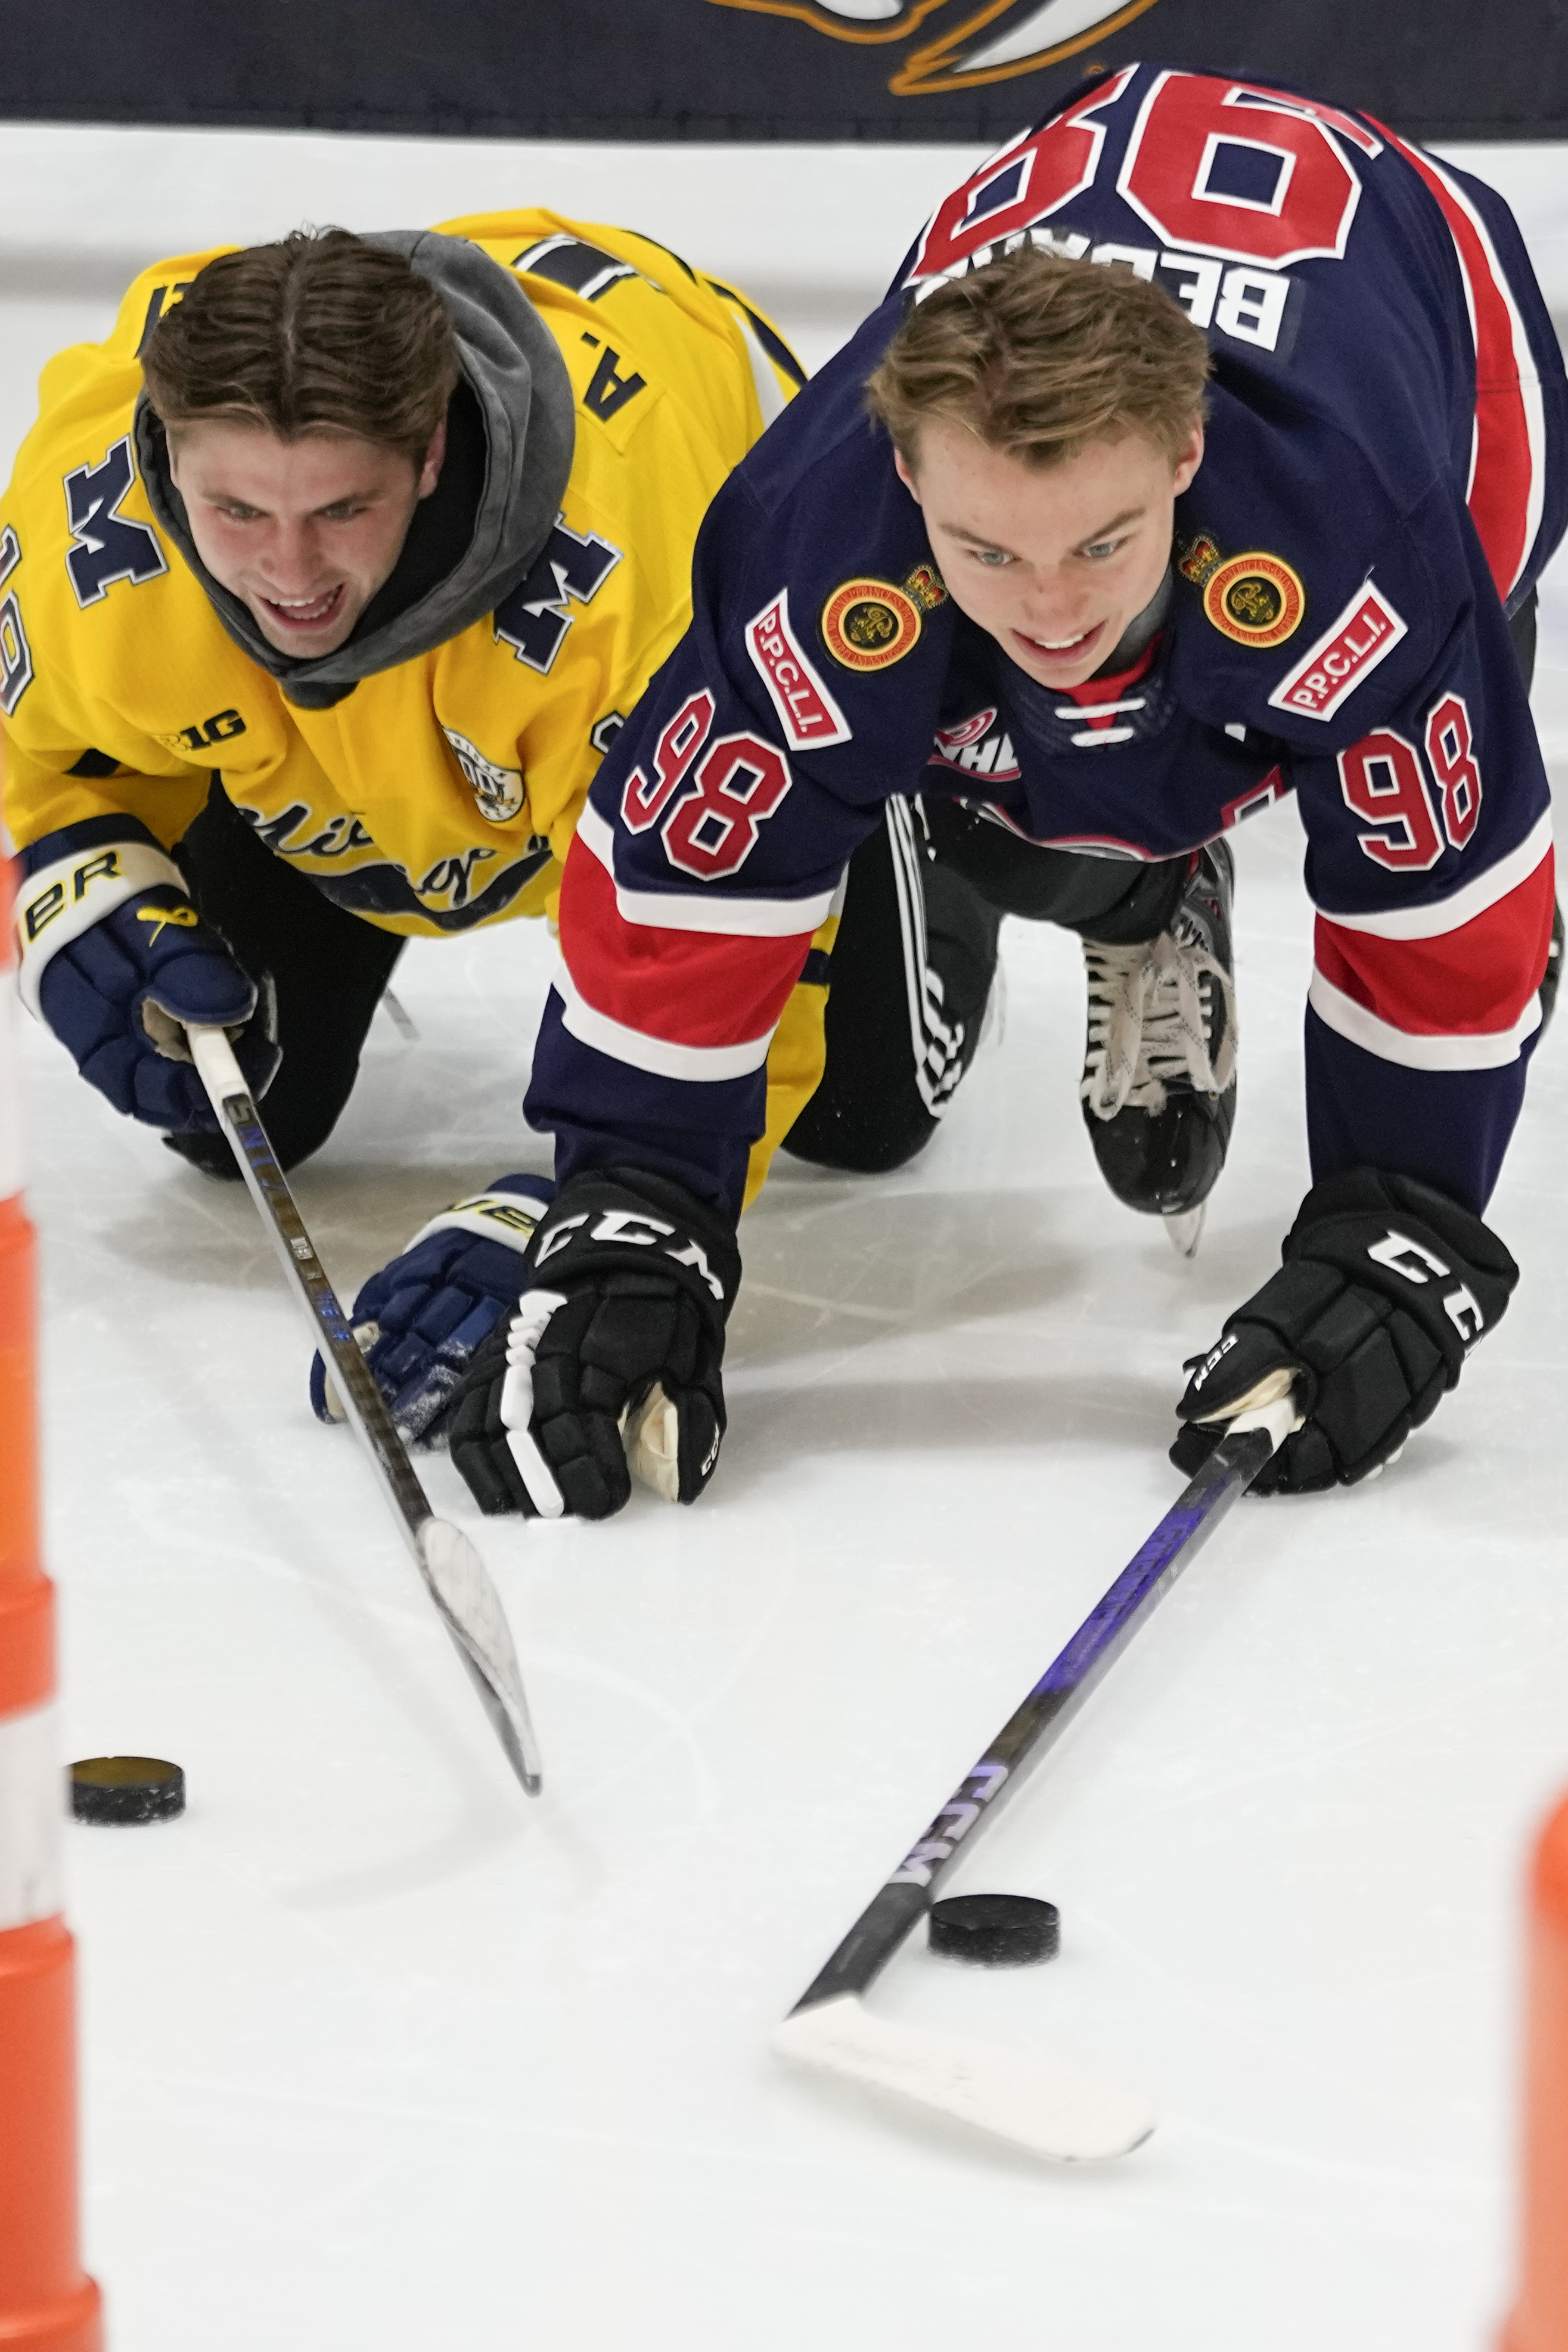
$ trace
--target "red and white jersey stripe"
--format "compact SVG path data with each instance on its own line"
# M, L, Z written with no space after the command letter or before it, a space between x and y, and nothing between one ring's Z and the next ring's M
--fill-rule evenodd
M562 967L557 980L568 1031L599 1052L656 1076L716 1083L745 1076L763 1066L772 1035L816 930L833 908L833 893L788 899L639 890L616 883L612 828L591 803L583 812L563 877L560 908Z
M1369 914L1318 912L1310 1003L1331 1030L1380 1058L1416 1070L1447 1071L1496 1068L1514 1061L1541 1023L1539 992L1550 940L1554 898L1554 867L1550 817L1544 815L1523 842L1480 876L1437 903Z
M1544 397L1521 313L1481 213L1466 190L1437 160L1380 126L1391 144L1412 164L1437 203L1450 234L1464 289L1475 350L1476 406L1467 502L1500 597L1505 604L1528 568L1540 532L1545 499L1547 437Z

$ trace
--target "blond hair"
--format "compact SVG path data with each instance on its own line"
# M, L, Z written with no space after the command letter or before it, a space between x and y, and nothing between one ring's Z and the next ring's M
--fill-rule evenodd
M1124 267L1097 264L1025 247L938 288L908 310L865 387L866 402L913 470L921 423L938 418L969 431L984 443L1042 469L1071 457L1092 442L1140 433L1176 464L1204 413L1204 388L1212 365L1205 339L1171 295Z

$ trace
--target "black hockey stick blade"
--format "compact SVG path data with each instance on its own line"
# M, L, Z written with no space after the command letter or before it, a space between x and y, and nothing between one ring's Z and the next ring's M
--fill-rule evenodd
M186 1031L193 1059L217 1116L233 1140L240 1169L318 1346L330 1364L345 1409L424 1584L478 1694L516 1776L530 1796L540 1793L541 1762L510 1629L497 1591L473 1541L459 1528L435 1516L315 1250L224 1030L193 1025Z
M967 1842L1061 1733L1131 1638L1299 1421L1291 1394L1292 1374L1270 1375L1235 1417L1207 1460L868 1906L772 2037L778 2053L803 2064L865 2083L953 2116L1009 2143L1059 2160L1085 2160L1127 2153L1154 2129L1154 2112L1139 2095L1045 2056L965 2043L879 2018L862 1998L922 1918Z

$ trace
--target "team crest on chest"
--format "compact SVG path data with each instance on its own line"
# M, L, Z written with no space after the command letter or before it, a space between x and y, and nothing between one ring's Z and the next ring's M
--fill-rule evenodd
M916 644L921 631L921 611L914 597L903 587L872 577L849 580L833 592L823 607L821 625L823 639L831 656L843 666L857 672L879 671L903 658Z
M520 813L527 796L522 772L491 761L472 741L452 728L442 730L474 794L478 811L486 821L497 824L507 822Z
M1212 625L1233 641L1262 651L1279 646L1294 634L1305 614L1305 590L1297 572L1279 556L1257 550L1224 560L1212 538L1201 533L1177 550L1177 569L1186 579L1201 590L1204 611Z

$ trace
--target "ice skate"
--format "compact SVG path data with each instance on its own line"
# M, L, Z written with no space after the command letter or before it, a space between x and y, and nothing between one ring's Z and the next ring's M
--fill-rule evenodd
M1223 1167L1236 1108L1237 1015L1231 968L1230 912L1234 884L1232 855L1223 842L1204 848L1169 929L1152 940L1124 947L1084 940L1089 1001L1086 1055L1081 1091L1084 1118L1102 1172L1117 1198L1134 1211L1164 1217L1174 1247L1189 1257L1197 1248L1205 1203Z

